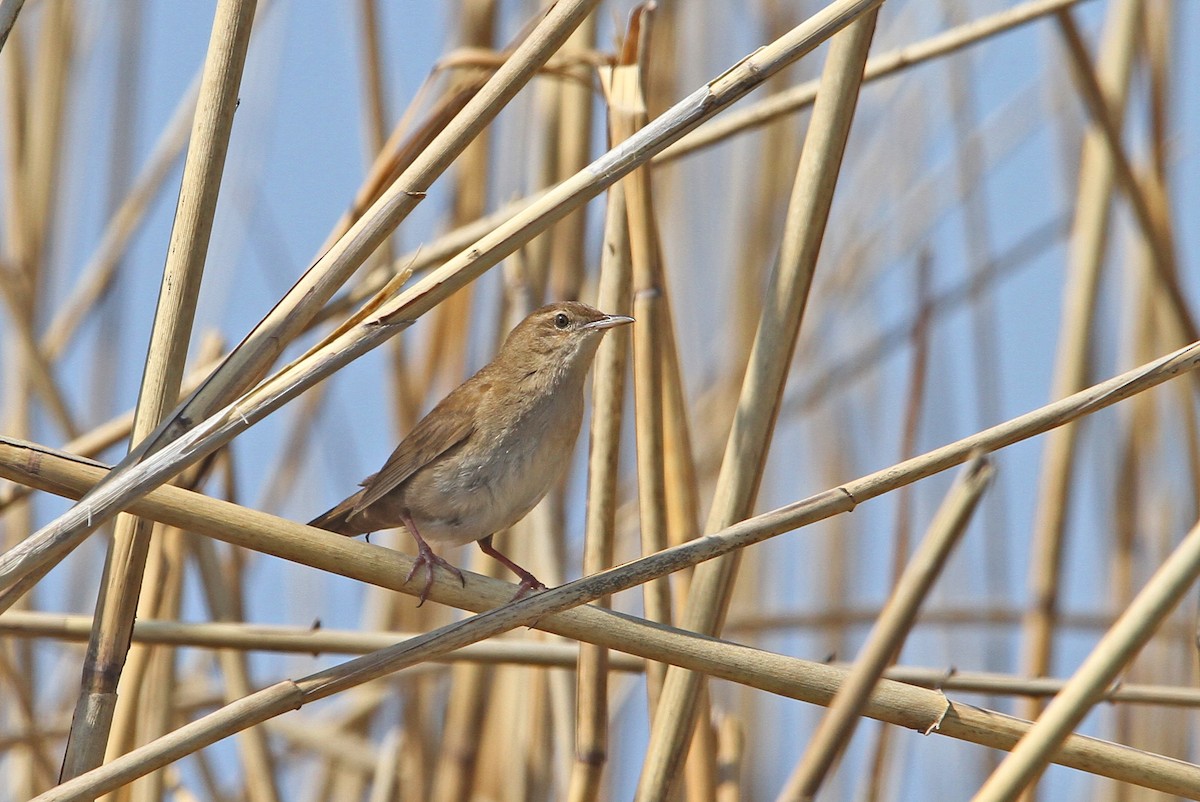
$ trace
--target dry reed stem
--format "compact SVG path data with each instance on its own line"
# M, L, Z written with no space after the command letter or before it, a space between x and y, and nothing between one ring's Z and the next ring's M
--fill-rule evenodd
M177 401L220 185L255 8L257 0L227 0L217 6L183 178L131 438L135 442L148 435ZM153 523L119 515L103 578L93 633L83 671L81 687L60 779L68 779L102 763L117 702L117 684L125 664ZM126 704L136 704L136 695L127 695Z
M793 629L839 629L859 627L872 623L879 616L880 608L871 605L857 606L839 604L817 611L800 611L761 615L741 615L728 621L724 629L726 633L743 637L765 632ZM917 624L945 628L981 627L1002 629L1021 624L1026 611L1022 608L992 605L974 607L938 606L923 612ZM1058 628L1063 631L1093 631L1108 629L1115 619L1115 614L1089 613L1065 613L1058 619ZM1185 637L1191 630L1182 624L1166 629L1172 638Z
M178 680L174 653L168 649L131 648L117 688L118 696L126 697L126 705L118 705L110 732L105 758L121 754L139 740L144 742L165 735L174 727L175 708L173 703ZM174 528L154 524L154 536L144 580L150 592L141 594L138 605L139 615L151 615L166 618L179 618L184 577L183 533ZM156 802L162 798L168 772L159 770L106 798L107 802ZM146 664L143 672L135 673L129 671L139 656Z
M402 730L398 727L393 727L386 732L381 742L368 802L392 802L400 798L401 774L398 769L400 765L400 753L402 746Z
M74 8L70 4L58 3L47 6L38 32L39 40L31 71L25 137L22 144L25 158L24 193L17 202L28 207L26 222L29 226L26 256L30 260L23 266L32 280L29 287L35 289L30 302L37 303L37 285L46 278L46 248L52 233L63 153L61 146L64 126L63 116L70 68L74 58L76 28Z
M835 760L848 746L862 710L885 669L902 646L915 620L919 608L942 571L953 549L961 539L979 501L990 482L993 470L984 457L978 456L964 465L930 525L925 536L905 566L883 610L840 689L810 739L801 759L780 794L780 799L810 800L814 798Z
M770 282L717 483L706 529L712 531L749 517L758 490L793 351L797 339L857 99L864 64L878 12L872 7L832 40L821 81L822 88L808 128L787 213L779 260ZM668 671L638 786L638 800L665 799L681 764L693 730L702 676L674 668ZM682 619L685 629L706 634L718 633L725 616L741 554L735 551L728 557L705 564L694 573Z
M1199 343L1051 405L958 442L790 506L730 527L724 534L705 537L563 587L600 595L758 541L777 533L853 508L855 502L871 498L963 461L975 450L991 451L1121 400L1200 363ZM166 485L139 502L133 512L255 548L289 558L404 591L399 579L411 565L412 558L338 537ZM680 648L697 636L663 629L647 630L624 617L587 606L556 617L535 608L539 627L737 681L810 701L828 700L823 679L814 683L796 677L827 676L827 667L707 639L705 649ZM1016 723L990 726L955 708L969 723L947 716L943 696L914 697L910 688L897 707L872 708L867 715L923 729L939 723L941 733L1002 746L1015 736ZM6 477L74 495L81 493L104 472L42 452L31 462L28 447L0 440L0 465ZM1110 752L1100 773L1163 788L1187 787L1187 767L1170 762L1147 769L1129 755L1136 750L1117 750L1124 758ZM430 597L448 604L479 609L494 606L511 597L513 585L472 575L467 589L442 578L435 583ZM528 602L555 600L556 590L505 607L509 611ZM759 671L763 664L773 665L784 674ZM245 540L237 535L252 526L253 536ZM225 713L213 719L224 732ZM987 713L985 721L1011 720ZM1070 751L1061 762L1071 763ZM927 718L914 715L919 708Z
M4 66L3 76L4 130L4 162L5 166L3 187L5 200L3 211L6 235L5 240L5 280L27 282L28 240L28 211L24 204L15 201L23 196L24 171L24 141L28 85L22 39L19 35L2 55Z
M630 333L621 326L601 340L593 366L592 412L588 449L588 480L582 574L587 575L608 569L613 563L620 454L620 437L624 411L625 384ZM569 802L589 802L598 799L608 755L608 672L617 659L603 647L580 643L576 685L576 721L575 752L568 792ZM599 273L597 307L613 314L628 314L631 307L631 274L628 223L624 192L618 183L608 191ZM609 597L600 597L599 606L609 607Z
M446 802L470 798L476 779L483 725L494 683L492 668L482 664L456 665L452 675L448 701L444 715L445 727L437 753L438 757L433 772L433 783L430 799ZM496 699L506 698L503 693L495 692Z
M358 0L358 16L361 47L360 56L365 101L364 108L365 118L363 122L366 153L378 154L383 151L387 136L388 122L391 118L387 110L385 79L385 70L381 48L381 38L377 4L377 0Z
M742 765L745 747L745 736L740 722L732 715L723 715L720 720L717 732L718 756L718 783L714 795L715 802L739 802L745 797L742 785Z
M1097 645L1031 728L973 798L978 802L1014 799L1048 763L1050 754L1101 698L1105 690L1148 641L1161 621L1169 614L1200 575L1200 524L1190 531Z
M642 554L652 554L668 547L664 466L663 395L663 343L665 336L667 294L654 213L649 167L643 167L626 175L620 184L626 204L631 272L632 314L637 322L632 333L638 505ZM636 60L650 38L655 6L644 4L635 9L624 44L621 62L606 74L613 144L617 147L649 123L640 80L643 66ZM672 619L670 583L666 577L642 586L644 614L648 620L670 624ZM648 710L653 721L666 666L654 663L647 667Z
M1108 222L1114 177L1111 155L1100 142L1101 134L1093 129L1083 141L1077 203L1071 234L1059 335L1051 392L1058 397L1086 386L1096 302L1108 236ZM1032 537L1029 576L1031 609L1025 626L1023 672L1030 676L1039 677L1050 671L1064 536L1078 428L1072 425L1052 433L1047 439L1038 485L1039 491ZM1135 0L1122 0L1110 7L1101 59L1102 79L1110 108L1124 109L1136 42L1136 24L1141 4ZM1036 718L1041 705L1035 700L1022 709L1027 718Z

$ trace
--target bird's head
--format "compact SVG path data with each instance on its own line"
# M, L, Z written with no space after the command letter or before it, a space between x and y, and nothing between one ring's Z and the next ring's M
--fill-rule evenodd
M611 328L633 322L633 318L621 315L609 315L581 302L569 301L550 304L534 311L509 334L497 359L503 359L518 371L528 375L535 371L551 381L560 381L567 375L587 372L603 334Z

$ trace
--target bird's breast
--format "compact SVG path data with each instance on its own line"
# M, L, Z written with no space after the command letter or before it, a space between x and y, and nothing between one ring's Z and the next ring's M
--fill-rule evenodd
M480 425L472 435L454 454L412 477L405 492L410 511L424 538L445 544L463 544L507 528L521 519L539 502L562 475L570 459L579 431L583 407L581 389L576 398L557 398L555 403L531 403L525 398L525 409L511 408L508 421L492 418L491 425Z

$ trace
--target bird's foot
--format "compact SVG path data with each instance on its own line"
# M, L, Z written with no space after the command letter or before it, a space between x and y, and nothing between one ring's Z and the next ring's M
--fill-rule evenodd
M426 582L419 596L418 608L423 605L434 582L434 566L439 565L458 578L461 584L465 587L465 578L460 569L435 553L422 540L419 547L419 552L405 580L406 585L423 565L426 575Z
M521 580L516 593L511 601L516 601L528 594L535 591L548 589L545 585L533 575L526 571L519 572Z

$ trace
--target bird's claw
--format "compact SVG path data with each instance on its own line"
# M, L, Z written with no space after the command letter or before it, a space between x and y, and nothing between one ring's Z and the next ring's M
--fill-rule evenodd
M419 596L418 608L424 604L434 583L434 566L439 565L458 578L461 584L465 587L465 578L461 570L428 548L420 549L405 579L405 585L409 582L421 567L425 566L426 582Z

